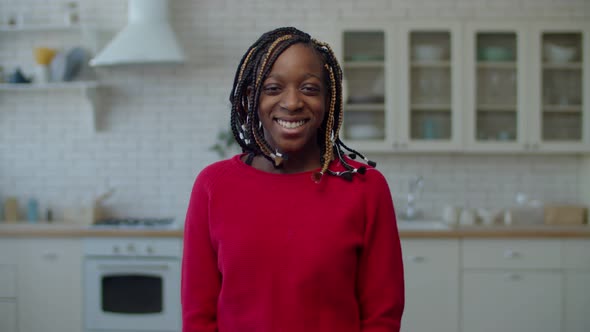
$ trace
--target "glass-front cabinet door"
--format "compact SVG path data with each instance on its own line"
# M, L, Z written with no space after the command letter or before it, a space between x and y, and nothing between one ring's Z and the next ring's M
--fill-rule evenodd
M392 63L391 55L388 49L392 36L390 28L367 25L349 25L342 30L340 50L340 55L343 69L344 119L341 136L345 143L350 143L355 148L365 151L391 151L392 142L394 134L392 114L391 110L393 105L392 94L387 92L392 90L389 71Z
M521 151L530 144L526 133L530 115L527 112L526 84L525 80L527 60L530 56L526 49L526 24L488 23L468 24L466 28L465 41L465 107L466 149L473 151Z
M396 108L398 122L396 122L398 135L394 141L394 148L398 151L451 151L461 149L462 121L460 112L461 104L460 92L462 55L461 51L460 26L455 23L414 22L401 24L399 31L400 50L399 63L399 103Z
M539 24L535 26L531 43L531 47L535 55L531 60L534 68L531 74L532 88L531 95L534 126L531 131L531 139L533 148L540 151L563 152L585 152L590 151L590 111L588 98L590 98L589 60L590 54L590 36L588 24L572 24Z

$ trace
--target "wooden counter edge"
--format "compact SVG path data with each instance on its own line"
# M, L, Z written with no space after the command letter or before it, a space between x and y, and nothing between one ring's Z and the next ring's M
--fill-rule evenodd
M491 227L479 227L457 228L434 230L417 230L399 229L400 238L590 238L590 227L564 227L538 228L533 228L529 227L521 228ZM0 238L63 237L158 237L179 238L183 237L183 229L169 229L165 230L161 229L154 230L146 229L97 229L80 226L74 226L70 227L62 225L54 228L50 226L46 226L39 228L32 226L17 226L15 227L6 227L0 226Z

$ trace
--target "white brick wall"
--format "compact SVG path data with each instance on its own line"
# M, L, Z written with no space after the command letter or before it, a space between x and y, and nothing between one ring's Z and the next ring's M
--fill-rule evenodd
M231 0L171 0L173 23L190 59L188 64L180 66L141 66L101 69L97 72L100 80L109 85L101 92L105 110L100 119L101 132L92 133L85 127L87 106L78 92L0 92L0 199L10 195L18 196L24 203L28 197L38 197L43 207L52 207L58 219L62 208L84 203L111 186L118 191L110 205L113 214L119 216L172 216L183 219L192 183L198 171L218 157L207 149L213 142L218 130L225 127L229 118L227 98L239 58L245 50L262 32L280 25L294 25L329 43L335 40L334 26L340 19L444 17L470 18L485 17L590 17L590 0L321 0L288 1L266 0L247 1ZM444 204L449 203L471 207L499 208L511 203L515 192L521 190L546 201L580 201L581 160L577 157L495 156L380 156L373 156L389 180L397 207L403 210L408 178L417 174L426 177L422 206L428 215L436 216ZM75 46L79 37L74 33L20 33L0 36L0 64L8 71L19 65L27 72L33 61L31 50L34 46L67 47ZM127 3L122 0L81 0L82 20L109 29L119 29L125 24ZM1 22L11 13L23 11L28 20L40 23L61 23L60 0L0 0Z

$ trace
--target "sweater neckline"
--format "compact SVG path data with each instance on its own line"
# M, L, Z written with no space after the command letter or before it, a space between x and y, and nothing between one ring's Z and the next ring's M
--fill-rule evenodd
M320 167L314 170L294 173L272 173L261 170L247 164L241 158L246 155L246 153L242 153L238 154L231 158L232 162L236 164L240 168L254 175L263 176L271 178L280 179L293 179L308 178L311 183L313 181L311 177L313 173L319 171ZM330 165L330 169L333 165L334 161Z

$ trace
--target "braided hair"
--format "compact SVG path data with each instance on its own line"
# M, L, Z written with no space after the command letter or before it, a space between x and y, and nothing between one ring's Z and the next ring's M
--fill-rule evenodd
M318 143L321 153L320 162L322 166L320 171L314 173L312 177L315 182L319 182L325 173L351 180L354 173L365 174L366 167L355 168L346 161L344 156L348 151L350 159L355 159L357 155L374 168L376 163L367 159L360 153L344 144L339 137L339 133L343 119L342 82L342 70L329 44L312 39L309 34L292 27L282 27L263 34L247 51L242 58L235 75L233 87L229 99L231 103L231 129L234 137L244 152L254 155L260 155L267 159L277 168L281 167L284 160L289 157L273 149L265 139L258 113L259 102L262 84L269 74L273 65L279 56L289 47L295 44L300 43L307 45L317 52L324 66L324 80L328 91L329 107L318 133ZM336 155L346 170L338 172L333 171L327 168Z

